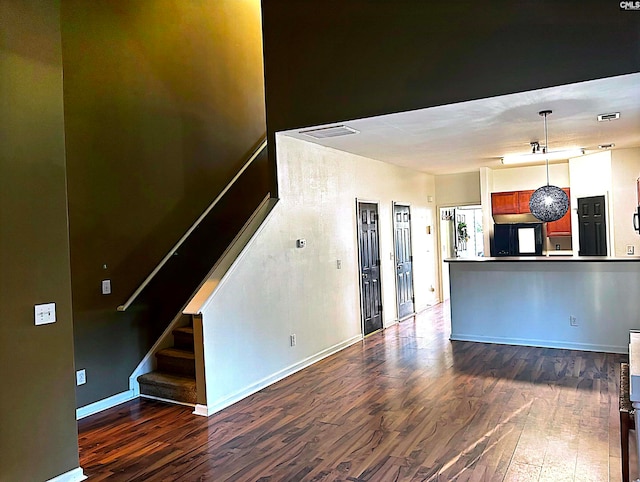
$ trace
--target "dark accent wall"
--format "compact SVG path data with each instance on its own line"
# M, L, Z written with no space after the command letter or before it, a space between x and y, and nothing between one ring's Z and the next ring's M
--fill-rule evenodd
M640 71L640 14L621 10L617 1L590 0L468 1L381 0L263 0L267 120L270 142L277 131L434 106L635 72Z
M44 481L79 467L75 411L72 308L66 194L62 69L59 1L3 0L0 4L0 114L2 121L0 132L0 370L2 377L0 404L0 481ZM56 302L57 323L39 326L34 325L34 304Z
M210 2L171 0L140 2L64 0L62 14L64 89L76 366L87 370L87 383L77 389L79 407L129 389L128 377L176 313L157 313L145 306L134 307L122 314L115 309L127 299L240 168L266 132L260 7L258 1L234 1ZM181 306L188 299L176 299L178 279L173 284L158 288L146 298L149 304L172 298L170 306ZM112 295L100 295L102 279L112 279Z

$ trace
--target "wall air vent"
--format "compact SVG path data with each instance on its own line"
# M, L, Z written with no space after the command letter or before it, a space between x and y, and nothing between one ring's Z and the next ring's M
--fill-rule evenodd
M333 126L314 129L304 130L299 133L304 134L316 139L320 139L336 137L354 134L358 134L359 131L343 125L339 125L337 126Z
M601 122L615 120L620 118L620 113L618 112L613 112L615 113L610 113L602 114L598 115L597 118L598 122Z

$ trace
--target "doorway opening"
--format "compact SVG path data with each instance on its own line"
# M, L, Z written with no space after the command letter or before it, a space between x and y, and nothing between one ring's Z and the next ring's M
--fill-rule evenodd
M440 207L439 227L441 264L440 264L442 301L446 301L450 296L449 271L448 264L443 261L450 258L464 258L483 257L485 252L484 247L482 207L478 205L471 206Z

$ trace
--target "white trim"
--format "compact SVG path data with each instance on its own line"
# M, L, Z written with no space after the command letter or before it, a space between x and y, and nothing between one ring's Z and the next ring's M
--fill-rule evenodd
M67 472L48 480L47 482L77 482L82 481L87 479L87 476L85 476L82 467L78 467Z
M197 404L196 404L193 412L191 412L195 415L207 417L213 414L209 412L207 405Z
M628 354L628 346L605 345L581 343L563 341L545 340L521 338L497 337L461 334L452 334L450 336L450 340L455 341L464 341L501 344L523 346L528 346L546 348L552 348L574 350L598 352Z
M193 413L197 415L208 416L220 411L249 396L311 365L348 347L363 340L361 333L342 342L332 346L296 363L260 380L259 381L240 390L226 398L209 405L197 405Z
M79 420L86 417L134 399L138 396L133 390L128 390L90 404L76 409L76 419Z
M183 402L165 398L153 396L152 395L140 394L140 398L142 398L154 400L177 405L192 407L192 408L196 406L195 404L186 402Z

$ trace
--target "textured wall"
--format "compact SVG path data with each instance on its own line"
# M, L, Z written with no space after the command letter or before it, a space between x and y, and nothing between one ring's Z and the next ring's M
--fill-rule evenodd
M115 309L126 300L238 170L266 132L260 6L258 0L204 2L172 0L131 2L64 0L62 13L65 113L76 359L78 367L87 369L87 383L77 389L79 407L128 389L128 377L171 319L155 319L134 308L123 314ZM112 295L100 295L101 279L112 279ZM157 296L164 298L175 294L170 290Z
M0 4L1 39L0 44L0 114L3 120L0 132L0 306L2 310L0 325L0 370L3 386L0 401L0 481L43 481L79 467L75 410L71 287L67 219L61 47L58 1L3 0ZM34 304L56 302L57 323L39 326L34 326Z
M434 193L433 176L278 135L278 171L281 199L271 216L238 264L231 272L203 311L204 328L206 339L207 403L213 405L324 350L361 334L356 209L356 199L379 202L381 269L385 326L397 319L395 288L395 263L389 256L393 250L392 201L411 204L416 307L419 311L435 301L435 294L428 289L436 284L435 255L435 236L426 234L426 225L433 225L435 203L427 203L427 196ZM304 249L296 249L296 241L305 237L307 244ZM289 347L290 333L297 334L297 346ZM338 259L342 261L342 269L335 267ZM228 300L243 300L232 304Z

